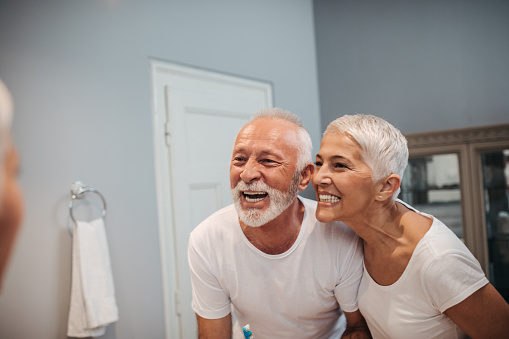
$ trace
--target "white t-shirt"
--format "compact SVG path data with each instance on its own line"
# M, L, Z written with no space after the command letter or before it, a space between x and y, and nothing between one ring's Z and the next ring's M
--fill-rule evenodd
M244 338L242 327L249 323L255 339L273 338L339 338L345 327L346 321L339 307L348 312L357 310L357 292L363 270L363 254L362 243L355 233L345 224L337 222L322 224L315 219L316 202L299 197L305 206L305 214L298 238L289 250L280 255L269 255L260 251L249 242L242 231L233 205L223 208L205 220L191 233L188 250L193 294L192 309L203 318L216 319L228 315L231 311L236 321L233 328L233 338Z
M401 338L424 339L439 338L450 339L467 337L463 331L448 317L442 312L459 303L488 283L479 263L466 247L447 226L434 217L432 226L418 244L403 274L394 284L387 286L378 285L365 269L359 291L358 300L359 308L366 320L374 339L383 338L397 339ZM431 216L421 213L427 217Z

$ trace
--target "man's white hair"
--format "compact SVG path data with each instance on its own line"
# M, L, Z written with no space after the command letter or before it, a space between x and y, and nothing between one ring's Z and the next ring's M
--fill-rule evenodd
M297 170L300 173L304 168L307 164L312 163L312 142L309 134L302 123L301 119L296 115L286 110L277 107L275 108L267 108L261 109L255 112L251 117L250 122L260 118L273 119L280 119L288 121L292 123L297 126L299 143L298 147L298 151Z
M375 183L391 174L396 174L403 178L403 174L408 162L408 150L407 141L400 131L384 119L372 115L361 114L345 115L331 122L323 134L325 135L334 133L351 137L360 145L362 158L371 169L374 183Z

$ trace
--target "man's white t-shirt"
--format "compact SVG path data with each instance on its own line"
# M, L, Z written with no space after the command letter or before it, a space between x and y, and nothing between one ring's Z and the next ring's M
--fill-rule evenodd
M459 303L488 283L479 263L467 248L446 225L434 217L432 226L418 244L403 274L394 284L387 286L378 285L371 277L368 272L364 270L358 298L359 309L365 318L374 339L384 338L399 339L425 339L438 338L451 339L467 337L463 331L450 319L442 312ZM433 217L421 212L422 216Z
M299 197L305 207L304 219L297 239L291 248L283 254L269 255L262 252L252 245L242 232L234 206L230 205L216 212L194 229L190 237L188 252L193 294L192 309L203 318L214 319L222 318L231 312L236 322L233 327L233 338L244 338L242 326L249 324L255 338L300 338L339 338L347 323L341 311L352 312L357 310L357 292L363 270L363 251L361 241L349 227L340 222L320 223L315 218L316 202Z

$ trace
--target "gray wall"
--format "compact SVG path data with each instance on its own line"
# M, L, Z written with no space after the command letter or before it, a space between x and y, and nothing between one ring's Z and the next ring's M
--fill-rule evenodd
M79 179L101 191L108 202L107 230L120 315L119 322L108 328L105 338L164 338L163 295L156 201L149 58L152 57L273 82L276 105L293 111L302 117L316 145L319 141L320 127L312 0L265 0L249 1L227 0L185 0L150 1L92 0L83 1L55 0L0 0L0 76L12 91L15 101L14 139L21 154L22 167L20 178L25 197L26 210L24 223L0 298L0 338L65 338L70 294L71 244L69 212L70 184Z
M433 1L424 0L408 1L389 0L385 1L367 0L348 1L338 0L315 0L314 5L322 130L334 119L344 114L367 113L383 117L406 133L504 123L509 123L509 2L504 0L496 1L461 0Z

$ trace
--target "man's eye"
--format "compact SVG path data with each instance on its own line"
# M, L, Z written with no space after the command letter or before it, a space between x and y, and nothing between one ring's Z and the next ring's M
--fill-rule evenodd
M274 163L276 162L270 159L264 159L259 162L266 163Z
M234 157L233 160L237 162L241 162L246 160L242 157Z

